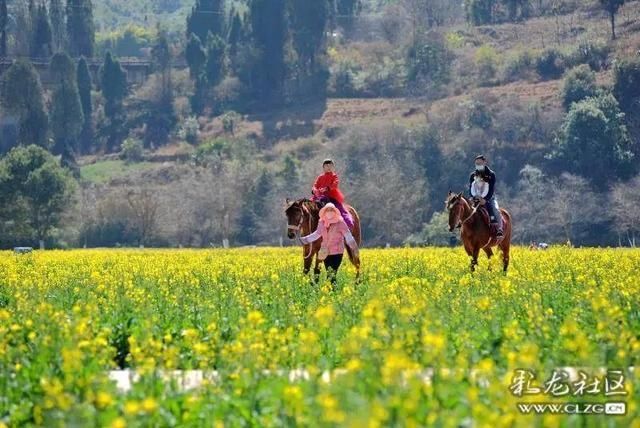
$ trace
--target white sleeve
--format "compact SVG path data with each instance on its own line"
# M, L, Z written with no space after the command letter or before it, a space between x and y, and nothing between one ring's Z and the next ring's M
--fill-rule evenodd
M487 183L482 186L482 188L481 197L485 198L487 195L489 191L489 187L488 183Z
M317 229L312 233L306 236L302 237L301 238L301 239L304 244L309 244L314 242L319 239L322 235L323 230L325 225L321 222L319 222Z
M347 244L351 249L356 249L357 247L357 243L351 232L348 229L344 236Z

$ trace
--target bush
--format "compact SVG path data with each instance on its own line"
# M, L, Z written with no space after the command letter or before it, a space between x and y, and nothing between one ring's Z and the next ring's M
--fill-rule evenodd
M144 146L142 141L138 139L132 138L128 138L121 144L121 158L128 162L139 162L142 160L144 151Z
M631 112L640 107L640 58L628 58L616 62L614 70L614 82L613 93L619 102L622 110L626 112Z
M502 79L506 82L511 82L520 79L525 79L529 77L534 68L534 63L535 61L533 53L529 50L524 50L511 56L506 59L502 73Z
M179 137L184 140L193 145L197 144L198 140L199 129L200 125L196 117L191 116L185 119L183 123L179 132Z
M586 98L596 95L597 90L595 73L590 68L587 64L582 64L566 73L562 90L563 105L567 109L575 102L580 101Z
M222 117L223 128L225 133L229 134L234 135L237 123L243 118L239 114L234 111L230 111L225 113Z
M609 54L611 50L610 46L606 43L601 41L582 41L569 56L567 60L567 65L576 66L582 64L587 64L593 70L598 71L606 67Z
M437 87L448 82L450 78L451 65L453 57L451 53L448 49L442 36L434 33L422 38L416 39L409 47L407 51L407 79L409 83L415 87Z
M555 49L547 49L540 54L535 63L537 72L543 80L556 79L562 75L565 69L565 59L561 52Z
M495 76L498 65L498 55L493 47L487 45L483 45L478 48L475 54L475 60L480 80L482 84L488 84Z

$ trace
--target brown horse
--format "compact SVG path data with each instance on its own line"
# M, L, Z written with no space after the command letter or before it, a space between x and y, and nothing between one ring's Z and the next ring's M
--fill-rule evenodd
M478 256L481 249L486 253L489 259L493 256L493 252L492 247L498 246L501 249L503 257L503 270L506 274L509 264L510 243L512 230L512 222L510 214L505 209L500 209L503 220L503 226L504 236L499 242L491 232L491 228L488 217L479 206L473 207L471 203L465 199L462 193L456 194L450 191L445 202L449 215L449 231L452 232L457 227L461 228L461 238L465 249L468 255L472 257L471 264L471 271L475 271L475 268L478 263Z
M301 199L293 201L287 199L286 204L285 213L288 223L287 235L289 239L295 239L298 233L302 236L306 236L314 232L318 226L320 208L316 202L306 199ZM317 254L320 249L322 238L311 244L303 246L304 268L304 273L308 275L315 256L314 275L320 275L320 261L317 260ZM351 231L358 245L361 246L361 228L359 215L353 207L345 205L345 208L349 210L354 220L354 226ZM359 280L361 263L359 259L347 245L346 248L351 263L355 266L357 273L355 278Z

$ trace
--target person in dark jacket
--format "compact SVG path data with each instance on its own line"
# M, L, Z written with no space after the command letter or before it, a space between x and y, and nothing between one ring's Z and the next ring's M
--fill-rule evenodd
M494 171L489 168L485 155L478 155L475 159L475 170L471 175L469 181L469 192L473 198L486 207L489 213L491 223L497 224L497 237L503 237L503 231L502 216L501 216L495 193L496 176Z

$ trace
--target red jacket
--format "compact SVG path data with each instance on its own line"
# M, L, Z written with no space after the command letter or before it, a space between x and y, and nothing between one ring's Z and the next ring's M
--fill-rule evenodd
M327 172L317 177L313 187L313 191L314 195L319 196L325 196L336 201L340 203L344 203L344 196L339 189L339 179L336 173L331 172ZM328 191L323 189L328 188Z

